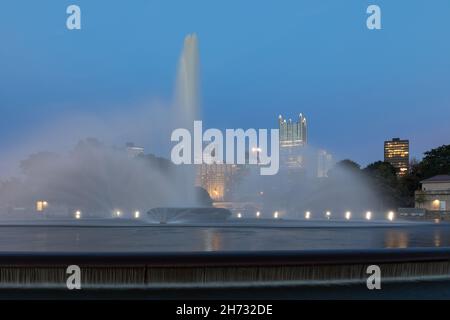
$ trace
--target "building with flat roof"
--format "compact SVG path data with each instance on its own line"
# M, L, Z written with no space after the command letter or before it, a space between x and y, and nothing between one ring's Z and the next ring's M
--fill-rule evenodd
M431 178L421 181L421 190L415 192L415 208L425 209L429 211L450 211L450 175L438 175Z
M399 138L395 138L391 140L384 142L384 161L390 163L396 170L397 176L404 176L408 174L409 170L409 140L402 140Z
M144 154L144 148L142 147L137 146L133 143L129 142L126 145L126 150L127 154L130 158L134 158Z

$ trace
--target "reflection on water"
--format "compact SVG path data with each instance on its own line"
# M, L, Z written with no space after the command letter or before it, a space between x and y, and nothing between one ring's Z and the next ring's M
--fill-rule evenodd
M407 248L408 246L408 233L404 231L400 230L390 230L386 232L385 237L385 247L388 248Z
M86 252L101 251L112 252L117 251L128 252L223 251L287 250L352 249L406 248L419 247L450 247L450 225L444 224L408 227L353 228L311 228L217 227L174 227L170 226L152 227L63 227L50 227L46 226L32 227L20 226L0 227L0 251L65 251L72 252L77 251Z
M441 245L441 232L438 228L438 230L435 230L434 239L434 243L435 247L440 247Z
M204 251L217 251L221 250L222 246L221 243L222 237L221 239L220 233L217 232L213 229L206 229L201 231L204 235Z

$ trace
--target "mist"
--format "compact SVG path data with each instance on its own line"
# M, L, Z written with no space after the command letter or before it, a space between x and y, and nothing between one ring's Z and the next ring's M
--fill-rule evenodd
M257 166L248 166L244 175L232 196L232 201L258 203L262 205L262 217L273 217L273 212L278 211L283 219L304 219L306 211L310 211L312 219L326 219L325 212L330 210L333 219L344 219L347 211L352 212L352 218L363 219L366 211L373 211L373 218L383 218L383 212L384 206L380 201L376 191L371 185L369 179L358 169L335 163L328 172L326 177L317 177L318 149L310 145L302 147L303 169L280 168L280 172L274 176L260 176ZM255 212L249 212L252 218Z
M116 148L107 146L95 139L91 138L80 141L68 154L58 154L51 152L42 152L34 154L20 163L23 178L15 178L4 181L0 188L0 202L7 212L23 206L25 211L33 211L36 201L44 200L49 203L48 213L58 216L70 215L77 210L81 210L86 216L99 217L109 217L117 211L123 212L126 216L136 211L145 212L151 208L165 206L198 206L200 202L194 202L188 196L188 182L179 180L184 176L179 171L184 169L174 167L168 160L149 155L144 155L132 157L127 153L125 148ZM190 188L195 189L192 184Z

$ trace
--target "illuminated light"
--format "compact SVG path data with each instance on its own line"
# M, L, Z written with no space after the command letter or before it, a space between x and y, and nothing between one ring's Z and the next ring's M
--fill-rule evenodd
M41 200L36 202L36 211L41 212L45 210L48 206L48 202L47 201L43 201Z
M393 211L390 211L388 214L388 220L393 221L395 217L395 215Z
M140 217L140 212L139 211L135 211L134 216L135 219L139 219Z
M42 201L37 201L36 204L36 211L40 212L43 211L43 206Z
M441 200L437 199L433 201L432 204L433 208L435 209L439 209L440 207L440 201Z
M256 217L259 218L260 216L260 211L257 211L256 213Z
M331 212L329 211L327 211L326 214L327 219L330 219L331 215Z
M253 147L252 150L252 152L257 153L255 152L260 152L258 153L262 152L262 149L257 147Z
M120 217L122 213L120 212L122 211L116 211L115 214L117 217Z
M75 214L75 219L81 219L81 211L76 211Z
M351 212L349 211L348 210L345 214L345 216L346 220L350 220L351 216Z
M367 210L365 217L367 220L371 220L372 216L372 212L368 211Z
M242 218L242 214L240 213L238 213L237 216L237 218Z
M305 214L305 219L310 219L311 215L311 214L308 210Z
M280 212L276 211L274 213L274 218L277 219L279 218L279 213Z

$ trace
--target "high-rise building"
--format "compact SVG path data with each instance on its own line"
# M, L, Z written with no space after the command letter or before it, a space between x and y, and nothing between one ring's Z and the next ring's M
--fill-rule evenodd
M298 120L295 123L292 119L286 120L280 115L278 119L279 128L280 150L280 168L282 171L286 169L290 171L304 168L304 156L303 148L307 143L307 119L300 113Z
M398 176L403 176L409 173L409 140L402 140L399 138L395 138L391 140L384 142L384 161L390 163L396 170Z
M307 144L307 122L306 118L300 112L299 118L297 122L293 122L292 119L286 120L280 114L279 119L279 125L280 147L302 146Z

